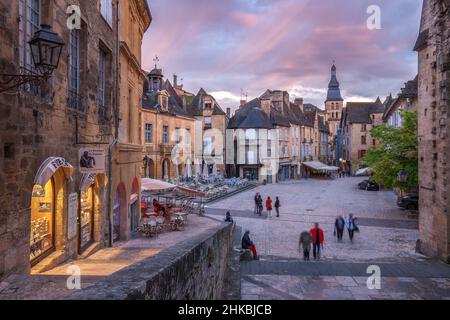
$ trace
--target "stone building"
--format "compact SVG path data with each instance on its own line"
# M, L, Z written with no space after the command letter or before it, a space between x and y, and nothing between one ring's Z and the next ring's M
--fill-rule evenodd
M413 80L409 81L405 83L405 87L401 89L401 91L395 99L390 95L388 96L383 104L385 105L385 112L383 116L383 121L389 126L398 128L402 126L402 121L401 114L402 110L409 111L417 111L418 96L417 95L417 86L418 82L417 77Z
M140 218L140 181L143 155L142 153L141 110L144 82L146 78L141 65L141 46L144 34L152 22L152 16L146 0L131 0L127 1L119 1L120 27L120 52L119 59L120 71L118 97L120 104L116 114L116 128L114 144L111 148L112 156L111 204L112 210L112 227L113 241L128 240L137 230Z
M385 109L384 105L379 98L374 102L347 102L343 112L343 117L341 121L341 135L342 159L350 163L353 171L358 168L371 146L375 146L377 142L370 135L370 130L375 126L382 123L382 120Z
M107 174L83 175L79 173L80 162L78 153L81 146L106 149L113 139L114 115L116 101L113 92L118 71L114 63L116 56L116 4L105 6L106 1L56 0L14 1L0 0L0 73L19 73L22 68L33 69L30 50L27 43L42 24L49 25L64 41L60 62L51 79L41 85L29 84L0 94L1 131L0 140L0 278L12 273L29 273L32 267L35 272L46 270L68 259L88 254L97 248L108 245L109 233ZM81 10L81 28L69 30L67 26L68 15L65 10L71 5L78 5Z
M186 176L186 169L191 175L196 173L194 169L199 167L202 174L206 169L210 175L215 169L219 173L225 173L225 131L228 120L227 116L214 97L206 92L202 87L196 95L184 90L182 85L178 85L177 76L174 75L173 85L165 79L161 69L156 67L150 71L144 84L144 95L142 107L143 116L142 121L144 148L144 175L159 179L172 180L182 176Z
M330 139L331 135L328 122L326 122L323 116L318 116L318 127L319 137L318 141L319 145L319 149L318 160L325 164L329 164L333 161L332 152L332 145L331 147L332 142Z
M450 205L449 163L448 158L450 147L449 129L450 91L450 0L424 0L419 37L414 48L418 53L419 68L418 75L418 109L419 125L418 129L419 143L419 206L420 214L419 218L420 250L427 255L439 258L450 264L450 223L449 219Z
M233 150L226 162L234 163L234 174L238 176L262 182L265 180L269 183L283 181L291 179L298 179L306 173L302 162L319 160L320 150L323 146L319 140L322 134L327 134L326 140L329 141L329 131L325 128L327 124L324 119L324 111L310 104L303 104L303 99L298 98L291 102L289 95L286 91L274 90L267 90L262 96L247 103L241 103L241 105L229 122L227 138L227 150Z
M182 99L177 94L171 83L163 78L162 70L156 67L148 74L148 78L144 87L144 95L142 103L142 139L144 147L144 163L143 176L156 179L165 180L174 179L180 176L185 176L189 166L193 175L192 166L194 164L195 118L188 113Z

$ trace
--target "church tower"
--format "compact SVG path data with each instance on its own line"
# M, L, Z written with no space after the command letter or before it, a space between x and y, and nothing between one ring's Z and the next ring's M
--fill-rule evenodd
M344 101L342 98L340 90L340 85L337 79L337 70L335 65L333 64L331 71L331 79L329 83L327 97L326 102L325 100L326 118L330 125L330 130L333 136L337 136L337 130L339 126L342 115L343 109L343 105Z

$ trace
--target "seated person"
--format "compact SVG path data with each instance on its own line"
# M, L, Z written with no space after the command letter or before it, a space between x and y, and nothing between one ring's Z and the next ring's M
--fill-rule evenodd
M225 222L233 223L234 222L230 212L228 211L226 214Z
M253 256L255 260L259 260L259 258L257 255L256 248L254 244L251 240L249 234L250 234L250 230L246 230L244 235L242 239L242 248L248 250L250 250L253 254Z
M165 208L155 199L153 199L153 208L154 212L158 214L158 215L162 212L164 216L165 212Z

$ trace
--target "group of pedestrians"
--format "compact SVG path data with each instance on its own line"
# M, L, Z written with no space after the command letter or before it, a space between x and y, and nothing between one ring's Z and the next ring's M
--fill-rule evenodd
M299 250L303 252L303 257L305 261L310 261L310 252L312 246L314 260L320 260L324 245L324 231L320 228L319 223L315 223L313 228L309 232L307 231L302 232L299 239ZM334 226L334 236L337 237L338 242L342 242L343 240L344 229L347 228L350 240L353 244L354 233L360 231L356 223L357 218L352 215L354 214L349 214L349 216L344 218L345 217L340 216L336 218Z
M267 212L268 217L271 218L272 216L272 211L274 206L276 213L276 217L280 217L280 211L281 203L279 197L276 197L275 202L274 204L272 198L268 196L265 202L265 204ZM257 192L254 198L255 207L254 212L257 215L262 216L262 213L264 209L263 204L263 199L260 193L258 192Z

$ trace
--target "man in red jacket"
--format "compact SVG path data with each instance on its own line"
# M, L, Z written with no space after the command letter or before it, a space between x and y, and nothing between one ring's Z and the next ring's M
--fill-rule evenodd
M313 241L313 255L315 260L320 260L320 255L321 249L323 249L324 238L324 234L323 230L319 227L319 223L315 223L313 228L310 231Z

